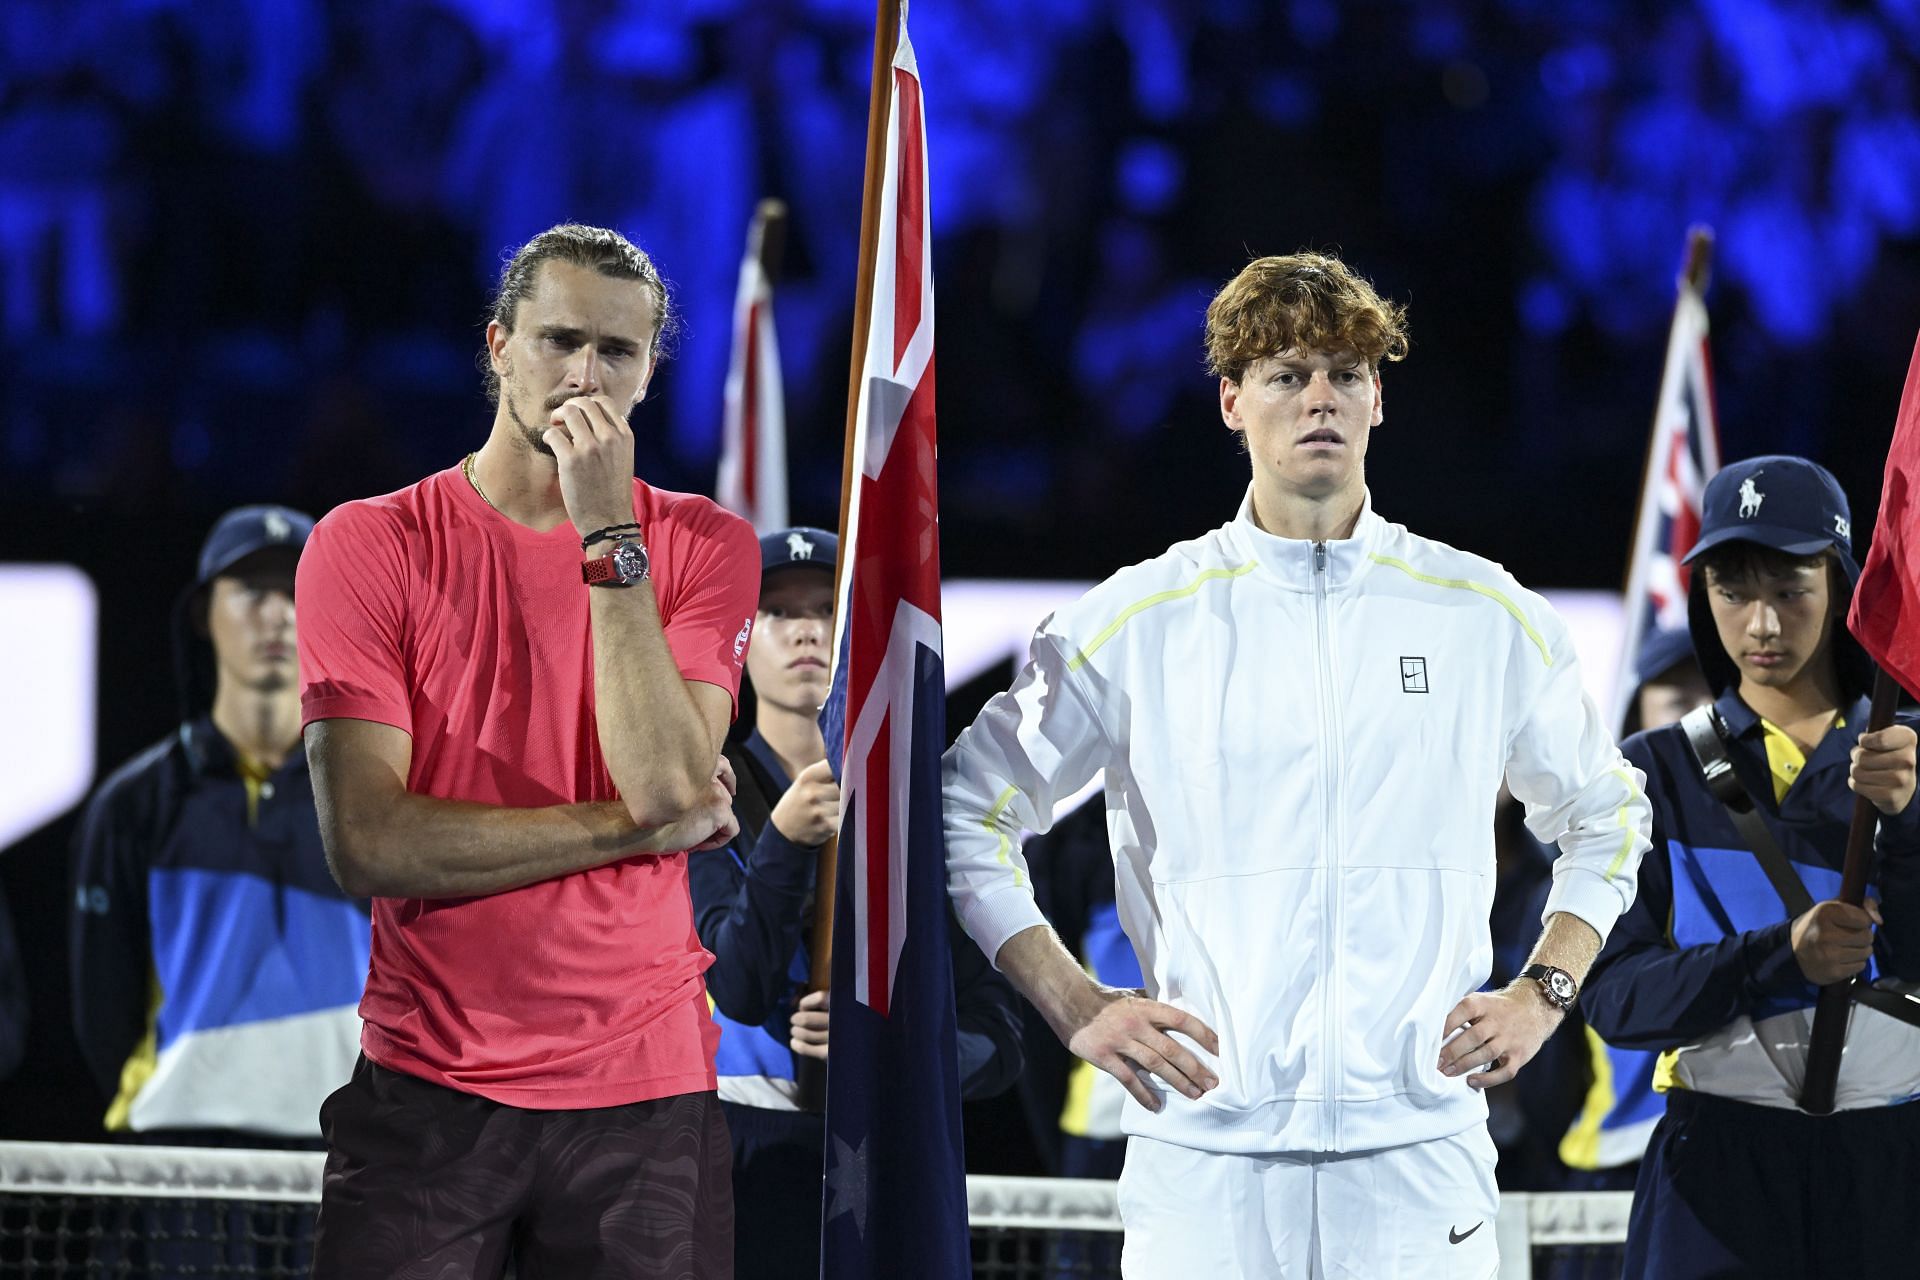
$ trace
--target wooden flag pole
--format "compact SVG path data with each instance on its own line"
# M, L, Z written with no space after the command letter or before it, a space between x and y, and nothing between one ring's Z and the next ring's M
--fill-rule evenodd
M857 280L843 452L842 486L838 533L843 551L835 566L835 601L838 606L842 576L847 572L848 520L855 475L855 432L863 381L879 233L878 208L884 183L886 130L892 99L892 65L897 50L900 15L899 0L877 0ZM829 838L818 854L809 962L809 991L824 991L830 987L837 874L837 838ZM817 1110L824 1102L824 1073L811 1069L819 1060L803 1058L796 1062L802 1105Z
M1682 276L1682 282L1697 293L1704 294L1709 278L1714 240L1712 229L1704 224L1695 224L1689 228L1686 256Z
M1800 1100L1802 1110L1821 1115L1832 1113L1852 1005L1852 979L1822 987L1816 1004L1807 1064ZM1879 811L1867 797L1856 796L1848 835L1839 900L1854 906L1863 905ZM1892 723L1898 688L1893 678L1876 664L1867 732L1880 732Z

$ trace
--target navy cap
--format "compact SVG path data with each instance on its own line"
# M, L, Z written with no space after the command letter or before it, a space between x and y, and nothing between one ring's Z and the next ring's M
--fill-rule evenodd
M759 539L761 551L763 575L774 570L797 566L820 568L830 573L837 567L837 537L833 534L810 526L796 526L766 534Z
M1791 555L1809 556L1833 547L1851 582L1858 580L1859 568L1851 553L1850 507L1838 482L1824 467L1798 456L1768 455L1728 464L1710 480L1704 492L1701 531L1684 562L1691 563L1705 552L1726 542L1747 541Z
M1690 631L1684 627L1655 628L1646 634L1636 655L1635 677L1638 684L1644 685L1679 665L1695 662L1693 641Z
M204 586L246 557L262 550L285 549L298 556L313 528L315 522L310 516L287 507L272 505L254 505L234 509L221 516L204 541L199 555L196 585Z

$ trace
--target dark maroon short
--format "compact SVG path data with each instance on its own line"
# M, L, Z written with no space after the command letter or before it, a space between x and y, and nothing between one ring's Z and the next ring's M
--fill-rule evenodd
M734 1269L730 1145L721 1108L714 1093L687 1094L602 1109L544 1112L507 1106L383 1068L361 1058L350 1082L326 1099L320 1117L328 1148L312 1275L321 1280L493 1280L513 1261L517 1280L651 1277L726 1280Z

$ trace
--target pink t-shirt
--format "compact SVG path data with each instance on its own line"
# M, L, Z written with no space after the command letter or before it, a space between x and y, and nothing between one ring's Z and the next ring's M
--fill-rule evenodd
M349 717L393 725L412 736L410 791L511 808L617 799L597 741L589 592L581 580L579 534L569 522L539 534L489 508L455 466L395 494L344 504L318 523L301 558L297 577L303 722ZM713 1027L701 975L712 959L696 938L683 854L635 857L492 895L460 899L374 899L371 967L361 1009L365 1055L384 1066L510 1105L550 1110L607 1106L715 1088ZM736 692L758 590L759 550L750 526L704 498L657 490L635 481L635 499L666 637L682 675Z

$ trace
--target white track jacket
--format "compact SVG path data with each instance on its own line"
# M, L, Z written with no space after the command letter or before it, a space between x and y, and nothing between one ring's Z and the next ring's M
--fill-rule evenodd
M1249 495L1233 522L1117 574L1040 624L1026 668L960 737L943 761L949 885L967 931L991 958L1012 935L1044 922L1031 893L1020 837L1049 826L1053 804L1103 771L1120 919L1139 957L1148 995L1195 1014L1219 1034L1218 1086L1196 1102L1155 1081L1164 1109L1126 1108L1126 1131L1202 1150L1247 1153L1364 1151L1452 1135L1485 1120L1484 1095L1437 1071L1444 1015L1490 976L1494 809L1502 778L1525 806L1529 829L1561 849L1546 910L1581 917L1603 937L1632 900L1650 820L1643 775L1622 758L1582 685L1565 625L1546 603L1489 561L1411 534L1364 507L1351 539L1315 543L1271 537L1252 521Z

